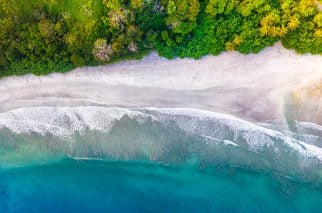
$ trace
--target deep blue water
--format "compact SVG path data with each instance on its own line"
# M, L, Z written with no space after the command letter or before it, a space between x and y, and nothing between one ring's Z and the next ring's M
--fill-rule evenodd
M0 174L0 212L7 212L318 212L322 205L322 190L318 187L286 179L281 177L250 172L238 169L224 168L199 169L192 166L174 166L145 162L120 162L90 161L66 159L58 163L3 170Z

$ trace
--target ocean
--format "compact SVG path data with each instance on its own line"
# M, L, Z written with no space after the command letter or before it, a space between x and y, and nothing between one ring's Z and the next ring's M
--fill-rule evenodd
M135 109L89 106L85 107L39 107L19 109L0 114L0 212L319 212L322 205L322 129L318 124L293 122L291 127L284 124L262 124L249 122L229 115L192 109L139 108Z

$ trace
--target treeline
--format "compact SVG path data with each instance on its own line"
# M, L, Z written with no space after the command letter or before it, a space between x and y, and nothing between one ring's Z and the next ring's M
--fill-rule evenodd
M322 13L318 11L315 0L67 0L0 0L0 76L29 73L40 74L45 74L55 71L63 72L79 66L100 64L130 57L140 57L148 51L154 49L158 51L160 55L170 58L178 56L198 58L208 54L216 55L224 51L236 50L242 53L258 52L265 47L271 45L280 39L284 46L302 53L322 54Z

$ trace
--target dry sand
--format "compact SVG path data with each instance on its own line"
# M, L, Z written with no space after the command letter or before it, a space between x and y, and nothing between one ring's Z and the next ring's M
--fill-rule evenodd
M284 115L285 97L292 97L294 91L298 94L306 94L307 88L313 87L318 88L316 94L321 94L322 70L322 56L305 55L301 56L290 50L283 48L280 43L276 43L273 47L269 47L258 54L243 55L235 52L229 52L216 56L208 56L199 60L187 59L180 59L168 60L160 57L153 53L139 61L128 61L104 66L79 68L66 74L53 74L42 77L30 75L0 79L0 112L5 112L17 108L37 106L68 106L91 105L138 107L177 107L194 108L220 112L229 114L252 121L265 122L284 121ZM300 100L296 102L291 98L291 104L294 109L300 106L302 110L296 110L296 119L307 121L322 121L316 117L321 115L321 107L321 95L311 98L309 102L305 102L305 95L298 95Z

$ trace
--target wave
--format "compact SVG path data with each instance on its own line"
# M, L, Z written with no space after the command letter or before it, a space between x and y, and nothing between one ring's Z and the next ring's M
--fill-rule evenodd
M92 130L107 131L111 128L114 121L120 119L125 115L132 117L144 116L142 113L125 109L116 108L88 107L77 107L73 108L65 107L60 107L56 108L50 107L36 107L34 108L24 108L11 111L0 115L0 129L5 127L16 133L27 133L34 132L43 135L50 133L56 136L62 137L66 137L78 132L82 132L87 129Z
M0 114L0 169L16 165L26 165L31 162L47 162L51 159L55 160L65 156L77 159L133 160L150 160L162 163L191 164L199 168L224 166L245 168L253 170L263 170L303 179L321 179L322 171L322 148L316 145L322 142L321 137L317 134L310 135L308 131L303 134L286 130L276 130L249 122L229 115L194 109L170 108L142 108L134 109L89 106L85 107L41 107L20 109ZM314 128L315 133L319 130L317 125L304 123L301 128ZM307 142L314 138L314 143Z

